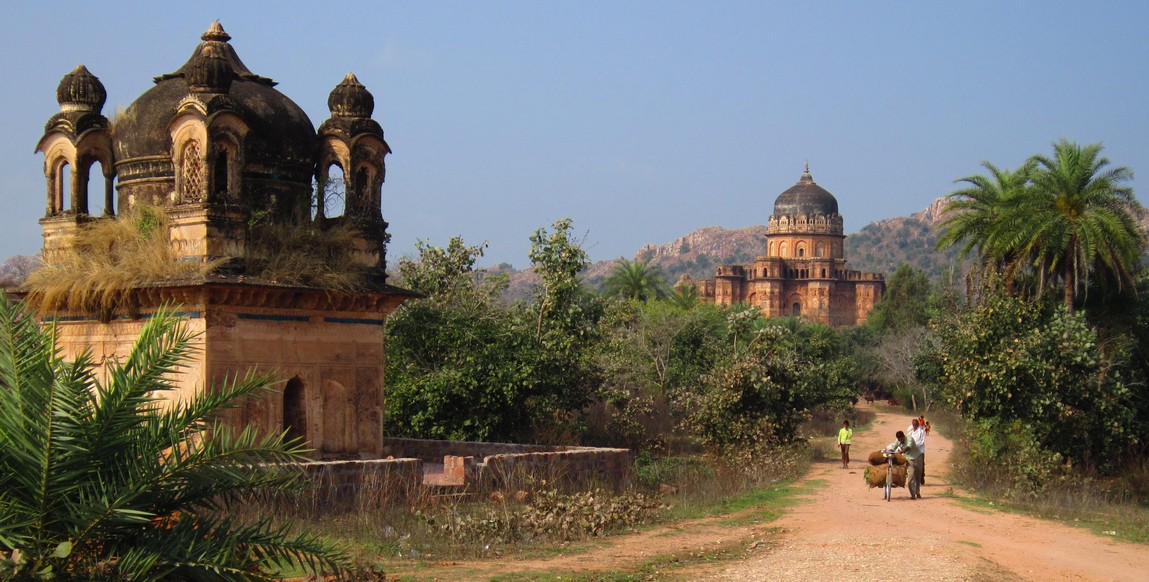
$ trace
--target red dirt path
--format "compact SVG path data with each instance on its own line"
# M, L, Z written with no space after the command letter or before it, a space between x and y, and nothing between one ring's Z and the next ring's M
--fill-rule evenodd
M764 525L728 526L730 516L690 521L633 534L606 538L601 546L587 552L538 560L503 560L442 565L419 571L419 576L437 580L473 580L514 573L633 571L656 557L699 555L719 547L746 548L745 558L719 565L696 564L685 570L651 573L652 579L713 580L880 580L922 575L931 580L1149 580L1149 548L1096 535L1086 530L1004 512L985 512L969 508L953 497L964 496L946 481L952 443L936 431L927 438L927 484L922 487L923 499L911 501L906 488L895 489L892 501L884 502L880 489L867 489L862 476L868 453L893 440L893 433L909 424L909 415L878 411L871 429L855 435L850 469L842 469L837 461L816 464L803 482L816 482L801 504L786 510L782 518Z

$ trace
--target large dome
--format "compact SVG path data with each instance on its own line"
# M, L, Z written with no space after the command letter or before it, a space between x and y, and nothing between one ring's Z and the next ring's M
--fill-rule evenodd
M122 181L171 177L171 168L158 168L155 161L172 159L171 123L190 96L196 95L210 113L227 109L243 119L249 129L244 138L244 154L248 169L259 169L263 179L311 182L309 175L315 158L317 138L314 126L304 111L294 102L274 88L275 81L253 73L245 66L229 43L230 37L217 22L205 33L190 59L179 70L155 78L156 85L137 98L115 121L114 150Z
M776 198L774 209L774 216L834 215L838 213L838 204L836 198L829 192L815 183L807 166L799 181Z

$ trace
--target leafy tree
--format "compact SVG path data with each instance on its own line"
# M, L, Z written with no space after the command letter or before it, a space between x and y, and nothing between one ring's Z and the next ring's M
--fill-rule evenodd
M466 245L460 237L453 237L445 249L419 242L419 260L402 259L399 266L403 284L427 294L426 298L407 302L388 319L386 348L388 389L387 408L387 430L390 435L458 440L529 440L532 429L531 402L545 389L538 380L538 361L541 357L531 324L522 314L499 300L503 279L478 280L473 267L482 252L482 245Z
M536 316L536 340L542 357L540 374L550 389L537 409L544 414L536 420L568 431L579 429L571 426L570 414L587 406L600 378L590 358L590 349L599 339L599 321L603 312L602 303L598 296L584 286L579 277L589 264L589 257L575 236L571 219L564 218L554 222L552 233L541 227L531 237L530 257L533 269L542 281L531 309ZM557 435L548 438L563 438Z
M242 497L291 491L302 473L295 463L305 460L300 442L285 442L283 435L260 436L250 428L237 433L210 420L237 399L259 393L274 381L269 375L252 373L179 401L164 401L174 388L171 378L186 364L196 336L165 310L146 323L125 362L108 361L105 376L86 352L70 362L60 358L53 330L43 331L30 313L0 297L0 550L9 558L0 565L0 577L19 579L111 579L134 580L183 579L243 580L276 578L278 573L300 567L315 571L341 569L344 558L313 536L289 536L287 526L275 526L266 519L244 524L228 515L227 508Z
M1132 179L1132 171L1124 166L1106 169L1110 160L1100 156L1102 144L1082 145L1063 139L1054 145L1054 157L1034 156L1039 169L1033 176L1032 195L1022 199L1005 227L1014 229L1042 278L1060 275L1064 289L1064 302L1067 309L1073 311L1077 293L1085 287L1092 274L1121 288L1131 286L1145 244L1136 219L1143 210L1134 197L1132 188L1122 185Z
M616 262L610 275L606 278L604 286L606 295L645 302L650 300L667 298L670 294L670 289L661 270L647 261L630 261L621 257Z
M596 297L583 289L577 277L587 263L586 255L570 235L570 220L558 221L554 234L541 229L532 237L532 260L542 282L536 300L529 305L507 304L500 299L505 278L478 278L473 268L483 246L467 246L456 236L445 250L421 243L419 261L405 261L399 266L403 282L429 295L426 299L407 302L387 322L388 431L391 435L460 440L550 441L575 439L580 429L573 424L577 413L585 408L600 377L589 356L589 348L597 339L601 308Z
M840 350L844 345L832 328L799 324L796 332L786 322L771 322L760 327L751 343L714 366L711 372L703 376L698 392L681 394L679 402L685 412L683 426L711 450L728 453L753 453L768 445L792 442L799 438L797 430L800 423L808 419L813 409L822 406L847 406L855 393L858 377L856 364Z
M399 262L399 275L404 285L413 290L425 294L430 297L453 297L473 285L474 265L483 254L486 244L467 246L459 236L452 236L446 248L435 247L422 240L417 240L416 247L420 257L417 263L406 257L401 258Z
M589 264L589 257L572 233L572 221L568 217L555 222L552 227L555 231L548 233L545 228L538 229L531 237L530 261L542 283L537 292L536 308L538 315L538 340L543 343L545 329L553 332L550 340L561 340L573 333L577 336L586 335L588 321L580 295L585 295L578 276Z
M925 326L929 319L929 302L931 295L931 284L926 274L903 263L888 280L882 300L868 318L866 324L879 332L898 332L914 327Z
M934 368L939 376L945 398L964 416L976 421L1015 422L1029 430L1041 448L1077 462L1110 468L1140 435L1135 420L1134 394L1120 371L1127 366L1104 355L1099 348L1097 333L1088 326L1083 316L1042 303L1036 304L997 294L966 314L937 323L935 330L941 343L932 356L937 364L920 363L922 369Z

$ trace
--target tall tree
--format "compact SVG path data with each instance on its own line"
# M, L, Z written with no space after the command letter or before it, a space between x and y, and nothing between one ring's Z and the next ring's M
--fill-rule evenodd
M1114 283L1118 288L1131 287L1145 241L1136 220L1144 210L1134 197L1132 188L1124 184L1133 178L1133 172L1125 166L1108 168L1110 161L1101 155L1102 144L1081 145L1063 138L1054 145L1054 156L1033 156L1038 168L1033 177L1033 192L1018 203L1003 227L1015 232L1015 240L1024 241L1026 252L1039 272L1043 285L1046 277L1061 277L1064 290L1064 305L1072 312L1078 291L1086 288L1091 279Z
M604 285L606 295L645 302L650 300L667 298L670 293L670 289L661 270L656 266L651 264L649 260L640 260L630 261L624 258L619 258L616 262L610 274L605 280Z
M1004 270L1007 280L1011 281L1025 265L1025 261L1020 259L1016 241L1012 243L1001 229L1003 217L1008 211L1011 203L1025 196L1036 162L1030 160L1014 171L1000 168L986 160L981 164L989 174L968 176L955 181L969 185L947 195L946 216L941 225L943 231L937 243L938 249L944 249L960 243L959 256L964 258L973 252L979 256L979 269L984 277L991 277L1000 270Z

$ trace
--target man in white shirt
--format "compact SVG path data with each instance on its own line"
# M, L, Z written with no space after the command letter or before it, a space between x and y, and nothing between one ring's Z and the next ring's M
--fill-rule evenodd
M918 481L919 484L924 484L924 457L926 449L926 433L924 425L918 418L913 418L911 425L907 429L906 433L908 438L913 440L917 444L920 455Z

